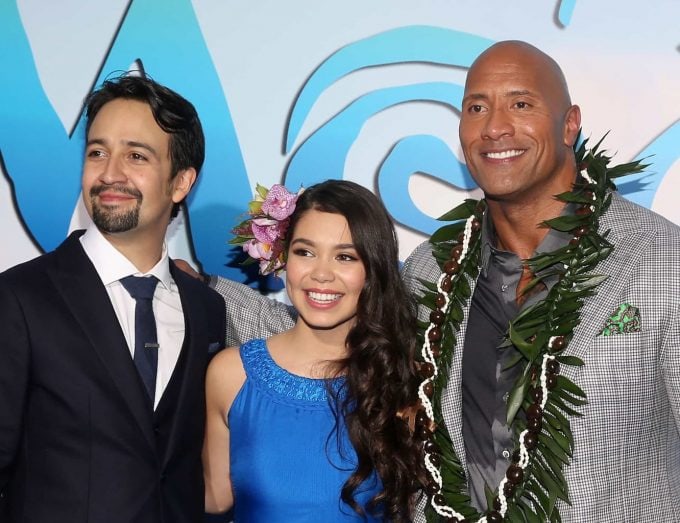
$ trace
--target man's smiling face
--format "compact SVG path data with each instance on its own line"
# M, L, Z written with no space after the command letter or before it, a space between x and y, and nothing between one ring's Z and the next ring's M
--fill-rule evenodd
M459 131L464 155L471 174L488 199L502 201L529 201L556 194L565 176L573 180L572 149L580 124L580 114L577 107L571 105L562 74L556 66L531 48L512 43L504 43L493 47L482 55L471 67L467 78Z

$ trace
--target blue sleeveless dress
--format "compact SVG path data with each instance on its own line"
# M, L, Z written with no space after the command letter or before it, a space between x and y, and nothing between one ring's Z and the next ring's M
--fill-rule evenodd
M237 395L227 416L230 429L230 470L235 503L234 516L236 523L324 523L370 521L380 521L370 517L364 520L340 499L341 488L356 466L356 454L344 430L333 431L335 421L328 401L325 381L293 375L277 365L271 357L264 340L256 339L241 345L240 354L246 374L245 383ZM366 481L355 497L363 507L381 488L379 480L375 476Z

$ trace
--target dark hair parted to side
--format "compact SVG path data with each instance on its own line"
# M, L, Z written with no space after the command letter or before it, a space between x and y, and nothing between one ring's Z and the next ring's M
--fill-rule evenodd
M146 76L126 75L107 80L86 99L86 137L89 132L91 125L99 111L105 104L117 99L130 99L148 104L155 120L161 129L170 135L169 148L171 163L171 178L175 177L180 171L193 167L198 175L204 162L205 152L205 140L200 120L194 106L187 100L177 93ZM176 216L180 204L176 204L173 209L172 217Z
M361 515L365 511L354 499L357 488L376 471L385 489L369 503L366 509L371 513L382 512L387 521L409 521L423 476L421 446L398 414L417 404L417 379L414 361L416 342L415 306L405 288L399 273L398 243L390 217L380 199L364 187L350 181L330 180L307 188L299 198L290 223L290 239L300 218L309 209L342 215L347 220L354 245L365 269L366 281L358 301L356 320L347 337L348 357L337 364L337 373L346 376L343 389L334 395L334 411L343 418L358 459L358 465L342 489L341 498Z

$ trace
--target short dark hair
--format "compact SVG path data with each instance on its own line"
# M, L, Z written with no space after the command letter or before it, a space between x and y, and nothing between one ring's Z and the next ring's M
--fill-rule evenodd
M342 488L341 498L359 513L381 511L388 521L408 521L419 483L424 477L419 442L410 434L407 424L399 418L399 413L417 404L417 377L414 364L416 344L415 304L408 294L399 272L398 242L391 218L380 199L369 190L354 182L342 180L328 180L305 189L298 199L289 225L288 240L292 239L297 223L306 212L313 210L342 215L347 221L354 246L364 266L366 277L357 305L356 322L347 335L348 356L337 364L336 371L346 377L342 392L334 395L334 413L342 417L358 459L357 467ZM354 496L374 471L381 479L384 491L362 508Z
M175 177L179 171L193 167L198 175L205 159L205 140L200 120L194 106L182 96L145 75L125 75L104 81L100 88L94 91L86 100L86 137L97 114L104 105L116 99L126 99L139 101L148 104L156 122L162 130L169 134L169 150L171 162L171 179ZM172 216L176 216L179 205L174 206Z

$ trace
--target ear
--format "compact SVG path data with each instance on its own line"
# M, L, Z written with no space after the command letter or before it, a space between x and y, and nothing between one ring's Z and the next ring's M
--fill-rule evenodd
M172 199L174 203L179 203L187 196L194 184L197 177L196 170L192 167L179 171L172 182L173 186L172 191Z
M569 147L573 147L578 135L581 125L581 113L578 105L572 105L566 112L564 124L564 144Z

